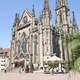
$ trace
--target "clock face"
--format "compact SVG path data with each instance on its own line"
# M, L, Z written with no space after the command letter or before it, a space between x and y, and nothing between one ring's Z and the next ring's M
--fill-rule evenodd
M26 23L27 23L28 20L26 15L23 19L23 22Z

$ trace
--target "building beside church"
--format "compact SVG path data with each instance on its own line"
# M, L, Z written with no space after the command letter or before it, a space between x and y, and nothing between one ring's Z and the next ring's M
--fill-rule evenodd
M5 49L1 48L0 49L0 72L4 72L5 70L8 71L9 69L10 64L9 66L10 63L10 48L3 48Z
M70 10L68 6L68 1L66 0L55 0L56 2L56 8L55 10L56 14L56 18L55 22L56 22L55 24L51 24L51 11L49 5L49 0L44 0L44 6L42 10L41 14L39 18L36 18L34 6L33 5L32 13L31 13L27 10L24 11L21 17L20 17L18 13L16 13L14 23L12 28L12 32L11 49L11 63L13 67L18 67L22 65L25 66L27 65L31 60L34 65L38 65L38 67L43 67L44 63L45 60L49 58L50 58L55 52L57 56L65 60L68 60L67 49L64 48L64 43L63 45L61 34L62 36L62 33L64 38L65 34L70 33L70 34L78 31L78 28L76 20L74 15L74 11L72 14L73 14L71 20L69 15L70 11Z

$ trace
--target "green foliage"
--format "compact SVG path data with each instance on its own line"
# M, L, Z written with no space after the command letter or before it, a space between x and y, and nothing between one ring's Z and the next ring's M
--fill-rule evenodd
M50 68L53 68L53 62L52 64L49 60L47 64Z
M72 62L71 63L75 64L73 65L73 69L78 70L76 71L80 71L80 67L79 69L80 63L80 33L75 33L73 34L68 34L68 39L67 37L69 48L70 50L71 48L72 58Z
M74 66L74 70L79 71L80 73L80 56L76 61L75 59Z
M80 33L75 33L73 34L68 34L68 39L69 43L75 41L75 40L79 40L80 42Z
M49 61L47 62L49 63L47 63L50 68L53 68L58 67L59 63L60 62L56 61L53 63Z
M80 45L78 45L72 50L73 54L73 57L74 61L80 57Z

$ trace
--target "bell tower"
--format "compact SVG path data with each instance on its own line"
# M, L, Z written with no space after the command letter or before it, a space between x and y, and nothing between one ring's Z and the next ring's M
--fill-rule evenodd
M41 62L42 65L40 66L43 66L43 61L49 58L53 52L53 43L52 45L53 41L52 39L53 35L52 37L53 28L51 24L50 25L51 19L51 11L49 5L49 0L44 0L44 4L42 12L40 17L41 25L41 29L40 33L41 31L40 38L41 39L40 43L41 49L40 47L41 51L40 49L41 60L44 60L42 61ZM41 45L41 43L42 43L42 44Z
M68 12L69 10L67 0L56 0L56 10L55 8L56 12L56 18L57 26L59 26L64 33L68 32Z
M58 40L60 52L59 53L61 58L67 61L69 61L68 50L68 48L64 46L66 45L67 47L67 44L65 43L63 38L61 37L65 37L68 32L69 34L69 25L68 21L69 15L68 17L69 13L68 15L69 11L68 4L68 0L56 0L56 10L55 8L56 14L56 26L59 30L59 36Z

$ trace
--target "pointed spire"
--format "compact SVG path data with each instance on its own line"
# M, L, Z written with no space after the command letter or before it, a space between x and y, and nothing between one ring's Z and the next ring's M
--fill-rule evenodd
M74 12L73 10L72 15L72 24L75 29L76 33L77 32L79 31L77 23Z
M33 4L32 13L32 26L36 25L35 24L35 11L34 6Z
M17 12L15 16L15 21L18 22L19 20L19 14Z
M73 10L72 15L72 23L74 26L77 25L74 12Z
M33 4L32 12L32 16L35 17L35 11L34 6Z
M49 0L44 0L44 9L49 9Z
M57 0L56 1L56 9L58 7L58 3Z
M51 15L51 11L49 7L49 0L44 0L44 7L42 11L41 20L43 26L46 25L50 25Z
M17 22L18 25L19 21L19 14L17 12L15 15L14 26L15 26Z

